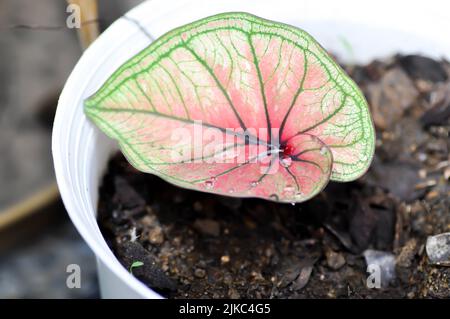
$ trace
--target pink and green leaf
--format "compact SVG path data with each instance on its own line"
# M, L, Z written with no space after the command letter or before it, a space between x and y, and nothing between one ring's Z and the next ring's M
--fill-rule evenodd
M258 197L281 202L301 202L319 193L329 181L351 181L362 175L370 164L374 150L374 130L366 101L356 85L311 36L304 31L284 24L269 21L244 13L225 13L195 22L167 33L119 68L94 95L85 101L85 114L109 136L117 140L124 155L139 170L157 175L174 184L191 189L239 197ZM187 136L194 137L181 145L179 138Z

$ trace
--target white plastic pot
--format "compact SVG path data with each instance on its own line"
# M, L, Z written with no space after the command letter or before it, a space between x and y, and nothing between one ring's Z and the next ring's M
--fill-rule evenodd
M437 58L450 55L450 42L448 36L450 29L450 12L447 1L403 1L381 0L368 2L355 0L310 0L151 0L140 5L125 15L139 22L154 39L176 27L216 13L234 11L244 11L266 18L299 26L315 36L324 47L348 62L364 63L374 58L387 56L394 53L420 53ZM129 19L121 18L100 36L82 56L69 78L60 97L54 124L52 149L58 185L67 210L75 226L96 255L102 296L106 298L160 298L160 296L133 277L119 262L108 247L99 230L96 220L96 211L99 185L111 152L117 149L114 142L110 140L91 124L83 114L83 100L97 90L110 74L124 62L149 44L151 40Z

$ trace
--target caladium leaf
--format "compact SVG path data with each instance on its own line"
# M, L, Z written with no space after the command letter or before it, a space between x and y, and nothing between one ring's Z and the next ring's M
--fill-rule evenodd
M187 188L233 196L258 197L281 202L301 202L320 192L329 180L342 181L354 180L363 174L369 166L374 150L374 130L366 101L355 84L310 35L294 27L266 20L244 13L225 13L195 22L167 33L120 67L93 96L85 101L85 112L106 134L118 141L121 149L132 165L142 171L155 174L172 183Z

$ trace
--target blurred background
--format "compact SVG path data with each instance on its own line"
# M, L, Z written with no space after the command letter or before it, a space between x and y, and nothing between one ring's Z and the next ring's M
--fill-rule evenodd
M55 184L51 151L51 130L58 97L65 81L82 53L76 30L66 28L67 10L67 2L63 0L0 0L0 7L0 223L0 298L95 298L99 296L95 267L95 258L72 225L59 198ZM124 13L142 1L138 0L98 0L98 6L100 31ZM67 265L75 263L81 266L81 289L70 289L66 287Z

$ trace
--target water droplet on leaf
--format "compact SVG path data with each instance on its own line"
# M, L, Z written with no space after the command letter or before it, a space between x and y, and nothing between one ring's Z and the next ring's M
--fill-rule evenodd
M288 194L293 194L295 190L295 188L291 185L286 185L284 189L284 192Z
M278 195L274 194L271 194L269 197L271 200L278 201L279 199Z
M325 155L327 153L327 149L324 145L322 148L321 146L320 153L320 154Z
M260 183L257 181L253 181L250 183L251 187L255 187Z
M228 194L229 193L231 194L235 192L234 188L232 188L228 190Z
M205 188L208 189L212 189L214 186L214 182L212 180L209 180L205 181Z
M299 191L299 193L298 191L295 195L296 198L299 198L303 197L303 193Z
M280 162L282 166L287 168L288 167L292 164L292 158L289 156L285 156L280 159Z

